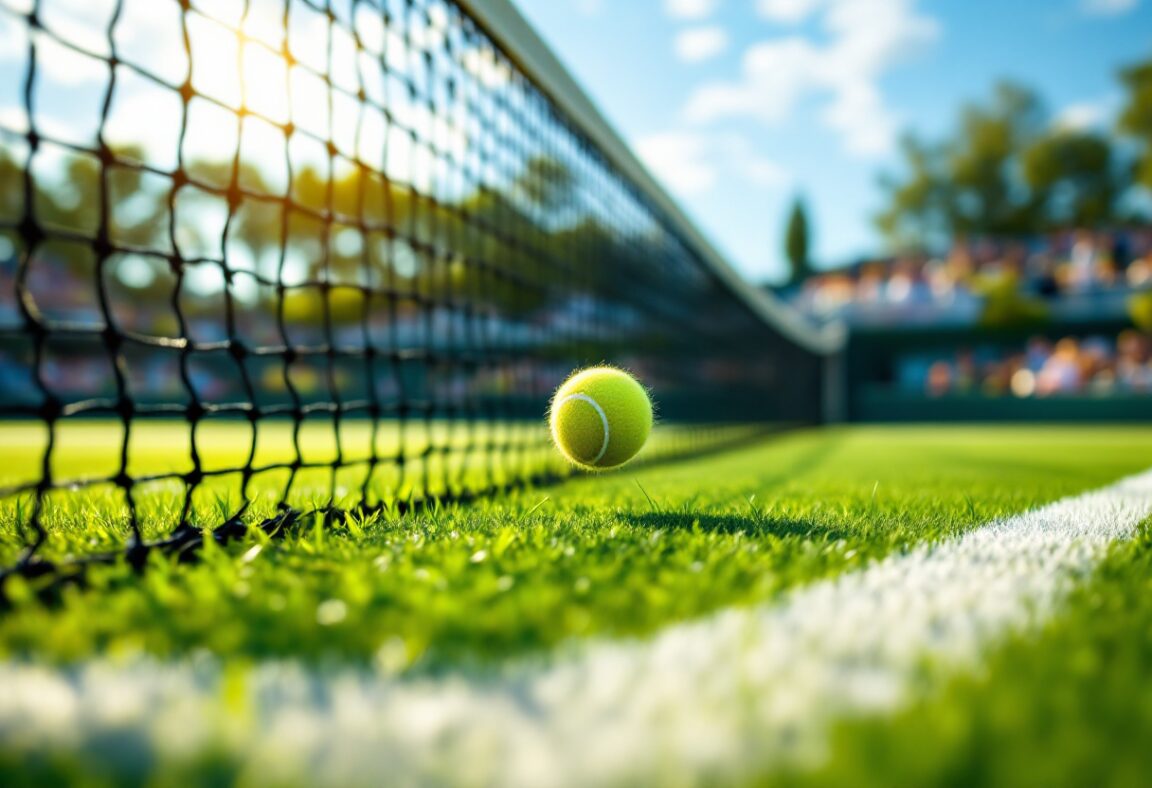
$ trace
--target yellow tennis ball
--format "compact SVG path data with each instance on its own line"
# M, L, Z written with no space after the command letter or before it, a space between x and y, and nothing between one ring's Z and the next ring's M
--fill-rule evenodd
M653 424L653 409L647 393L641 384L627 372L611 367L593 367L574 373L554 394L551 405L549 419L553 441L562 454L571 462L586 469L605 469L620 466L634 457L646 442Z

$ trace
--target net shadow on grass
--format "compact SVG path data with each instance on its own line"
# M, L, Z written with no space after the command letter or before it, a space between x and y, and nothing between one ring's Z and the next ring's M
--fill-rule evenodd
M646 528L673 531L698 531L702 533L734 534L739 533L761 536L770 534L781 538L794 537L806 539L818 536L822 540L835 541L845 537L846 532L825 529L810 520L779 517L768 514L718 514L673 512L651 512L627 514L624 518L634 524Z
M429 497L413 497L370 505L362 501L350 507L341 507L330 502L305 510L279 502L274 515L247 522L242 517L243 511L213 527L198 528L185 524L163 538L132 543L123 549L62 558L57 560L36 556L0 571L0 612L11 605L4 588L10 578L20 578L29 582L38 598L46 604L57 604L65 587L87 587L86 573L89 568L124 563L137 572L143 572L151 556L159 555L179 563L197 562L206 540L222 547L251 540L253 529L273 539L284 537L296 530L314 525L318 517L329 531L350 517L365 518L377 516L400 519L439 506L466 506L482 499L494 499L531 489L543 489L575 478L571 472L551 472L515 479L499 488L481 492ZM716 428L712 442L689 436L671 437L637 464L638 468L658 468L735 450L790 433L797 428L762 425L736 428ZM227 510L227 503L222 499L219 506Z

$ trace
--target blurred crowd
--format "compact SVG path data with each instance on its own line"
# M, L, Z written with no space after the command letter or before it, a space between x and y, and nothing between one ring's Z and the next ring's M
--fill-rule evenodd
M987 290L1007 283L1021 294L1049 300L1152 287L1152 228L1104 232L1080 230L1059 233L1029 241L957 240L946 255L908 254L888 259L870 260L808 278L789 295L792 303L807 313L822 318L847 317L878 310L899 316L902 312L963 310L966 305L975 309Z
M1051 301L1096 293L1152 289L1152 229L1107 233L1076 232L1054 235L1039 243L959 242L942 258L919 255L870 262L809 278L793 297L816 313L827 314L847 305L869 307L893 325L915 326L921 317L928 326L942 315L963 315L962 305L979 305L984 282L1010 280L1022 293ZM899 352L888 367L897 390L936 397L968 393L1023 397L1136 393L1152 396L1152 338L1131 329L1115 334L1052 340L1036 337L1016 349L972 338L967 346L935 352ZM444 347L449 338L468 335L468 326L455 325L460 315L451 309L427 309L409 314L377 313L330 327L335 345L356 349L368 340L381 347ZM45 256L29 273L23 286L34 295L41 315L49 320L103 327L91 279L78 277L65 261ZM106 349L95 336L90 347L52 342L45 347L39 381L65 397L114 397L114 377ZM109 309L119 329L164 336L180 329L171 308L171 293L140 299L121 287L108 287ZM327 340L323 325L295 319L285 338L263 310L237 302L233 310L236 335L252 345L319 345ZM185 394L175 353L154 352L130 360L128 386L142 400L167 401ZM40 384L31 374L30 343L0 344L0 382L4 399L30 405L40 401ZM244 398L235 367L199 354L189 370L195 393L209 402ZM196 341L210 343L227 338L218 316L224 311L220 295L207 293L186 300L183 330ZM15 257L4 254L0 260L0 329L20 328L25 320L15 298ZM301 360L293 370L293 385L305 398L324 395L326 377ZM250 370L272 399L284 396L284 366L276 362L275 368ZM528 341L534 328L508 320L499 325L501 337L511 345ZM591 322L575 304L568 310L553 309L553 319ZM549 331L570 335L572 328L556 324ZM1095 310L1102 301L1088 299L1087 304Z
M1043 397L1067 395L1110 395L1120 393L1152 394L1152 339L1136 330L1127 330L1114 337L1094 336L1083 338L1066 337L1053 341L1040 337L1031 338L1023 348L1011 349L992 347L958 349L945 355L907 355L900 358L896 370L898 386L903 390L937 397L953 394L981 394L989 396Z

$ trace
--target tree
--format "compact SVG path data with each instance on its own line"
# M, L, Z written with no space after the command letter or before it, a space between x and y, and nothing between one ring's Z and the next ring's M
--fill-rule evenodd
M1040 203L1027 184L1022 168L1022 153L1044 135L1048 118L1039 97L1028 88L1012 83L1001 83L987 102L970 104L962 109L953 133L936 143L928 143L910 135L902 142L903 174L881 176L881 185L888 194L888 205L876 218L877 226L895 246L929 246L956 235L973 234L1003 235L1033 232L1040 229Z
M893 174L882 174L880 180L881 188L889 194L888 207L876 216L876 225L896 248L929 246L946 242L952 231L949 191L943 165L944 159L939 146L931 146L910 133L901 140L901 151L907 173L903 180Z
M950 142L946 153L948 181L952 192L949 202L953 232L961 234L975 233L996 235L1026 233L1038 230L1036 202L1023 180L1019 167L1020 154L1044 132L1047 118L1039 97L1028 88L1012 83L1002 83L996 87L992 99L987 105L974 104L963 108L957 134Z
M1044 229L1099 226L1115 220L1115 205L1123 187L1115 171L1112 143L1106 137L1092 132L1056 129L1035 142L1022 155L1022 167L1025 180L1035 197Z
M802 198L797 197L792 206L788 220L785 237L785 251L790 267L790 281L794 283L801 282L811 274L810 257L810 232L806 209Z
M1141 144L1142 150L1135 169L1135 179L1142 186L1152 189L1152 60L1122 70L1120 77L1128 93L1127 102L1118 119L1117 127L1120 132L1133 138Z

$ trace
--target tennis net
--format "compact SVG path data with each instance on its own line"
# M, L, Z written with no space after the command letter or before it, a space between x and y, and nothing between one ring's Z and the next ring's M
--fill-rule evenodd
M421 501L469 498L565 475L542 426L547 397L574 367L602 361L626 366L652 388L662 422L651 456L681 454L736 439L769 423L820 421L824 366L836 337L815 334L764 294L741 281L645 171L514 9L501 0L0 0L0 422L8 455L0 483L4 516L17 519L22 541L2 547L6 561L30 571L51 554L51 533L95 495L114 511L93 548L123 548L141 561L152 544L185 545L212 526L225 536L255 521L272 528L303 511L409 507Z

